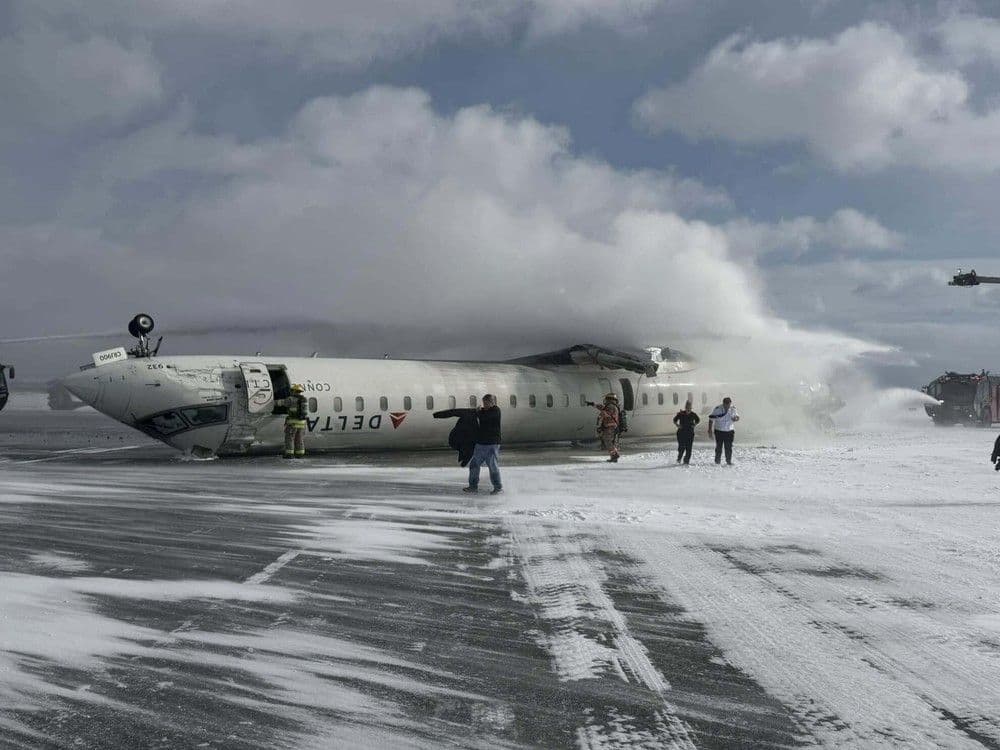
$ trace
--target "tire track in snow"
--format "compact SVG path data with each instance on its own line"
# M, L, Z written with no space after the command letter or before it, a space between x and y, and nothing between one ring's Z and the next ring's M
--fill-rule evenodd
M886 593L869 586L854 594L859 605L873 609L867 627L894 667L942 718L964 734L987 747L1000 748L1000 694L997 677L1000 672L1000 648L984 645L983 630L967 617L950 621L936 615L938 609L967 610L967 602L994 588L1000 566L996 528L982 509L997 509L996 502L971 504L951 504L944 513L938 504L915 502L881 505L865 514L896 525L894 537L908 540L906 545L894 545L891 557L896 570L922 571L917 588L887 601ZM885 624L885 612L894 604L900 608L916 596L929 598L935 605L909 611L908 625L915 631L910 639L899 641L894 624Z
M932 608L907 611L898 604L888 604L899 591L893 582L879 583L851 577L825 578L808 588L814 609L829 625L827 635L833 636L834 629L854 641L853 647L870 666L897 680L927 703L933 711L968 737L988 747L1000 748L1000 720L997 709L1000 704L997 676L1000 660L996 654L984 654L967 629L942 620ZM767 577L785 589L802 587L801 573L776 570ZM902 562L909 560L914 570L927 566L927 557L899 551L893 557Z
M645 716L635 716L604 702L600 708L584 711L583 724L575 733L578 746L587 750L631 747L670 748L692 750L696 747L692 733L665 695L670 689L670 684L651 661L645 647L630 633L626 619L603 588L607 575L602 563L594 554L594 550L578 537L561 537L557 529L512 519L509 524L521 562L528 601L537 608L549 631L538 636L539 643L551 654L554 669L561 680L574 681L613 677L651 691L655 708Z
M751 675L791 707L801 724L826 747L883 746L981 748L982 744L948 720L918 692L869 640L837 628L817 627L830 620L825 604L830 579L818 576L785 576L708 546L696 538L630 531L625 535L608 526L608 533L625 549L646 562L689 611L705 620L714 642L724 649L728 659Z
M962 606L955 591L967 586L977 591L989 590L994 579L989 566L965 568L957 579L932 551L941 548L943 534L909 526L902 514L897 522L906 527L900 537L920 542L894 546L888 556L885 548L854 550L861 560L877 561L891 557L890 575L899 571L923 571L917 586L911 581L882 580L873 572L841 564L816 568L824 562L814 551L791 547L714 549L732 565L756 576L793 601L810 604L815 618L809 623L830 640L843 636L852 641L841 646L856 653L865 664L899 682L928 705L932 712L973 740L989 747L1000 747L1000 691L997 687L1000 653L995 650L985 651L974 635L976 628L965 620L942 618L937 609ZM907 607L907 602L922 595L933 601L933 605ZM799 563L812 563L797 568L795 558L800 553Z

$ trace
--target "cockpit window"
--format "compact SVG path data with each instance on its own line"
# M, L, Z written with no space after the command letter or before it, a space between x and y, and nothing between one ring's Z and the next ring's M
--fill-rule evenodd
M188 425L183 419L177 411L167 411L144 419L140 424L151 429L154 432L160 435L169 435L187 429Z
M181 410L184 417L193 427L199 427L207 425L226 422L228 418L228 404L222 404L220 405L210 405L187 408Z
M224 423L228 421L228 404L200 405L165 411L142 419L137 423L138 427L156 436L169 436L185 430L192 429L214 424Z

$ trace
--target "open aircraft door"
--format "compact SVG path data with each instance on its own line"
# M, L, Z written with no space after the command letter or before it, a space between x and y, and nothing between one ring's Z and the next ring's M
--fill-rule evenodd
M229 414L230 427L224 443L221 447L221 452L236 453L245 452L259 440L258 431L269 423L275 408L276 385L275 380L265 364L254 362L240 362L238 370L226 368L221 375L232 407ZM275 371L275 377L284 374L282 369Z
M632 381L627 378L619 378L620 390L619 397L621 400L621 409L630 412L635 410L635 393Z
M634 386L631 380L626 378L622 378L614 381L606 378L600 378L598 381L602 390L600 396L602 400L607 393L613 393L619 398L619 407L624 410L630 412L634 410L635 406L635 393Z
M270 414L274 407L274 390L271 378L266 366L261 363L239 363L246 391L248 413L251 415Z

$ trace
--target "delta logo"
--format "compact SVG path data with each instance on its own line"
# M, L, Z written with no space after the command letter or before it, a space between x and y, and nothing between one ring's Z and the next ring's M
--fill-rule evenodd
M406 417L408 412L393 412L389 414L394 429L396 429L402 424Z

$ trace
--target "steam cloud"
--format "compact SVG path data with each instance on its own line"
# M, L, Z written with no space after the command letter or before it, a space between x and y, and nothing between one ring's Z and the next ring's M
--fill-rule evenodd
M192 327L208 331L235 329L237 344L253 340L273 353L301 354L315 347L326 354L423 355L499 358L586 341L620 347L678 346L731 371L737 363L751 377L822 378L832 362L842 362L872 346L846 336L800 332L770 314L762 302L752 258L731 254L734 228L685 217L726 203L715 190L658 171L624 171L572 153L566 130L480 106L441 116L421 90L374 87L356 95L313 100L298 113L282 137L246 143L198 133L185 113L141 131L88 166L81 190L69 199L76 215L105 216L124 194L161 186L157 196L144 195L145 219L130 226L109 221L100 232L46 225L6 231L2 241L20 283L37 291L30 300L14 300L22 321L67 308L64 330L79 327L66 301L87 309L95 328L126 320L141 309L156 315L161 333ZM51 260L60 254L60 280L53 279ZM10 321L12 301L0 300L0 310ZM204 347L216 351L224 348L217 338ZM167 190L180 179L186 190Z

